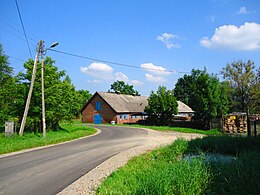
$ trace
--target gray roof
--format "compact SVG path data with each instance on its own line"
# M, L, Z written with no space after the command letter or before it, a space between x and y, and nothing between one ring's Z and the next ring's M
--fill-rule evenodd
M144 112L145 107L148 105L147 97L143 96L137 96L121 94L105 92L97 92L117 113L135 113Z
M178 105L178 113L193 113L194 111L187 105L180 101L177 101Z
M148 97L144 96L137 96L121 94L108 92L96 92L96 94L100 95L112 108L115 112L120 113L139 113L144 112L145 107L148 105ZM178 112L181 113L193 113L194 111L188 106L182 102L181 101L177 101L178 105ZM85 104L85 106L81 109L83 110L87 104Z

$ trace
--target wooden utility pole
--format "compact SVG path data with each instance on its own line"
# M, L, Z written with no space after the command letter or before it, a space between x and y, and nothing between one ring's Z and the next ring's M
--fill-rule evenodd
M40 51L41 51L43 43L43 41L41 40L38 45L38 47L36 55L34 62L32 77L29 91L27 99L25 108L23 117L19 133L20 136L24 135L23 134L25 125L28 112L31 98L34 84L35 79L36 75L37 64Z
M45 103L44 88L44 52L46 51L42 50L41 53L42 57L41 66L41 76L42 92L42 125L43 133L43 137L46 137L46 128L45 113Z

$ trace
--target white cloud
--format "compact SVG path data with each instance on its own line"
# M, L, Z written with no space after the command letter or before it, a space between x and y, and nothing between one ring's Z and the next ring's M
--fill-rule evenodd
M95 62L86 67L80 67L80 71L83 73L105 80L109 80L113 79L113 74L112 76L113 70L113 68L106 64L102 63L97 63Z
M130 80L127 75L121 72L112 73L114 72L113 68L108 65L103 63L99 63L95 62L96 63L93 63L88 66L84 67L80 67L80 71L83 73L99 79L87 80L87 83L94 84L99 84L103 82L104 81L112 82L117 80L121 81L128 82L135 85L139 85L144 84L140 81L136 80Z
M127 82L129 81L129 79L125 74L121 72L117 72L116 74L115 72L115 80L117 80Z
M143 85L143 82L136 80L132 80L129 82L133 85L138 86Z
M180 48L180 45L179 44L175 44L173 43L173 39L178 39L179 37L178 35L169 33L164 33L160 35L158 35L156 39L164 43L168 49L175 48Z
M98 84L102 83L102 80L87 80L87 83L94 84Z
M244 7L240 7L239 11L237 11L237 14L248 14L249 13L246 7L242 6Z
M162 77L158 76L155 76L151 74L146 73L145 75L147 80L147 81L161 83L166 82L166 79Z
M260 24L254 23L255 22L251 23L245 23L244 25L238 26L232 25L228 25L220 26L220 27L216 29L214 34L210 39L207 37L203 37L200 42L200 44L204 47L212 49L219 49L240 50L255 50L260 48Z
M165 68L161 66L157 66L151 63L144 63L140 65L140 67L146 70L151 73L159 75L167 75L171 74L170 72L165 69Z

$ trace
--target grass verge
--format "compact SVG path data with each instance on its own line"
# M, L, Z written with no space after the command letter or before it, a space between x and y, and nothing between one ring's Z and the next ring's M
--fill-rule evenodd
M185 133L195 133L207 135L220 135L223 133L218 130L219 129L205 130L201 130L190 128L175 127L165 126L152 126L138 125L132 124L134 125L127 125L125 124L121 126L127 126L139 128L145 128L154 130L159 131L173 131Z
M260 137L254 138L221 136L211 136L191 141L177 140L171 145L147 153L131 160L122 168L110 175L101 185L96 192L98 194L259 194L260 188ZM234 155L236 160L228 162L205 161L206 152L230 155ZM183 160L182 155L201 154L200 157L189 160Z
M56 131L47 131L46 136L44 139L42 133L25 133L24 136L20 136L16 134L10 137L5 137L4 133L0 133L0 154L3 154L17 151L25 149L54 144L66 141L75 139L89 135L93 134L97 131L94 128L88 127L83 124L80 124L68 122L64 122L60 124L61 129Z

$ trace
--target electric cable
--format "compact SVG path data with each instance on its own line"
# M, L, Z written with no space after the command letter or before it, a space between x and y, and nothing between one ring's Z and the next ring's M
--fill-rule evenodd
M19 16L21 24L22 24L22 26L24 34L27 44L27 45L31 58L34 58L32 56L31 49L30 49L28 40L25 29L22 19L19 7L17 0L15 0L17 9L18 11Z
M112 64L120 66L129 67L131 68L142 69L154 71L168 72L171 73L188 74L191 72L181 72L173 70L166 70L168 69L163 70L150 68L141 67L128 64L125 64L111 61L99 59L85 56L76 54L74 54L67 52L62 51L53 49L48 49L48 50L59 53L71 56L85 59L93 61L101 62L105 63Z

